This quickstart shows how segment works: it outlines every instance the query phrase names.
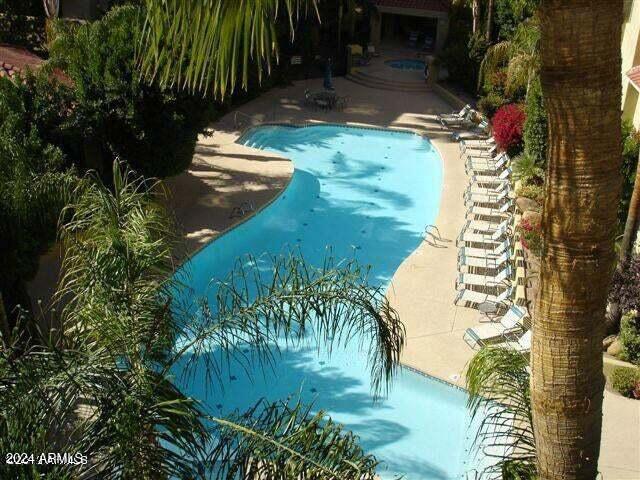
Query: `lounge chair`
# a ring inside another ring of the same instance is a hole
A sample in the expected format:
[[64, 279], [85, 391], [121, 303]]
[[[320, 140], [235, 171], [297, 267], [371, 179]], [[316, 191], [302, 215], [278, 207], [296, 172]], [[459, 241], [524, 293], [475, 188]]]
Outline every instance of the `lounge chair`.
[[491, 148], [496, 145], [494, 137], [490, 137], [486, 139], [472, 139], [464, 140], [464, 139], [459, 142], [459, 147], [462, 154], [468, 149], [487, 149]]
[[466, 206], [481, 205], [485, 206], [488, 205], [492, 205], [496, 208], [500, 208], [504, 203], [509, 200], [510, 191], [506, 189], [498, 193], [470, 193], [464, 195], [464, 201]]
[[[506, 253], [509, 254], [511, 245], [510, 241], [508, 238], [500, 242], [495, 243], [486, 248], [469, 247], [465, 246], [460, 248], [459, 251], [458, 258], [459, 264], [468, 264], [470, 267], [472, 262], [465, 262], [464, 259], [477, 258], [489, 260], [486, 262], [491, 265], [492, 259], [497, 259], [496, 260]], [[483, 266], [482, 264], [477, 266]]]
[[531, 349], [532, 331], [528, 330], [521, 336], [515, 340], [509, 341], [499, 344], [500, 347], [517, 352], [524, 353], [529, 353]]
[[515, 334], [523, 330], [522, 321], [527, 315], [526, 311], [520, 307], [512, 305], [506, 313], [495, 323], [481, 323], [474, 327], [466, 329], [463, 338], [468, 345], [472, 348], [481, 347], [500, 339], [504, 340], [505, 336]]
[[467, 220], [464, 226], [461, 231], [463, 232], [484, 233], [492, 234], [496, 231], [504, 230], [504, 231], [508, 230], [513, 220], [509, 217], [507, 217], [498, 223], [498, 222], [485, 221], [479, 220]]
[[499, 175], [472, 175], [470, 179], [470, 183], [481, 184], [492, 184], [501, 183], [507, 180], [511, 177], [512, 172], [511, 168], [506, 168], [500, 172]]
[[472, 110], [471, 106], [468, 104], [458, 112], [454, 112], [446, 114], [439, 114], [437, 117], [438, 121], [440, 121], [444, 119], [448, 120], [453, 119], [461, 119], [467, 116], [468, 113]]
[[507, 180], [497, 181], [497, 180], [490, 184], [482, 184], [485, 185], [491, 185], [489, 186], [481, 186], [476, 183], [472, 181], [467, 187], [465, 191], [464, 195], [477, 194], [498, 194], [506, 190], [508, 191], [511, 190], [511, 182]]
[[494, 275], [483, 275], [468, 273], [459, 273], [456, 283], [456, 290], [473, 286], [482, 287], [496, 287], [510, 284], [510, 279], [513, 272], [510, 266], [508, 265]]
[[488, 121], [484, 120], [473, 129], [461, 132], [453, 132], [452, 137], [455, 141], [472, 140], [485, 140], [489, 138], [489, 125]]
[[498, 228], [492, 231], [477, 231], [463, 230], [458, 237], [456, 243], [457, 246], [463, 246], [467, 243], [480, 243], [484, 244], [488, 243], [492, 244], [499, 241], [502, 237], [507, 235], [510, 231], [508, 222], [503, 222]]
[[472, 206], [467, 210], [466, 217], [467, 218], [479, 216], [482, 217], [491, 217], [500, 218], [511, 217], [511, 211], [515, 203], [510, 199], [504, 203], [497, 208], [495, 207], [483, 207], [475, 205]]
[[[502, 267], [510, 261], [510, 254], [507, 250], [498, 256], [486, 255], [487, 250], [468, 248], [470, 247], [464, 247], [460, 249], [458, 260], [458, 270], [471, 267], [488, 269], [490, 270], [494, 270]], [[483, 256], [467, 256], [467, 252], [474, 250], [477, 251]]]
[[464, 128], [473, 125], [473, 121], [474, 111], [470, 109], [463, 117], [459, 117], [445, 118], [440, 119], [440, 122], [443, 128], [460, 127]]
[[472, 158], [468, 160], [465, 165], [465, 170], [468, 175], [492, 175], [499, 176], [505, 168], [507, 168], [510, 160], [507, 154], [500, 154], [500, 155], [492, 159], [483, 158], [479, 159]]
[[465, 158], [465, 160], [471, 157], [478, 158], [492, 158], [496, 156], [497, 152], [497, 147], [495, 145], [489, 148], [468, 148], [464, 150], [461, 154], [461, 158]]
[[476, 306], [485, 303], [494, 303], [499, 310], [500, 307], [507, 308], [511, 303], [510, 298], [514, 291], [513, 287], [509, 287], [497, 295], [488, 294], [468, 289], [460, 290], [454, 300], [454, 305], [462, 305], [471, 304]]

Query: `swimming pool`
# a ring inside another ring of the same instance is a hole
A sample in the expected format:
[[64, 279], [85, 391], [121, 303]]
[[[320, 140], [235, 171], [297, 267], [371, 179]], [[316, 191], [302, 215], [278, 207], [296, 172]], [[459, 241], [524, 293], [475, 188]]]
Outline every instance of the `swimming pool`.
[[395, 69], [408, 70], [424, 70], [425, 66], [425, 62], [421, 60], [409, 59], [401, 59], [399, 60], [391, 60], [384, 62], [389, 66]]
[[[324, 260], [328, 244], [338, 258], [355, 256], [361, 263], [370, 264], [376, 282], [387, 284], [402, 261], [420, 244], [425, 226], [433, 223], [438, 211], [443, 179], [442, 160], [430, 142], [423, 137], [409, 133], [328, 125], [302, 127], [266, 126], [252, 129], [238, 141], [246, 145], [282, 154], [294, 161], [295, 171], [289, 186], [275, 201], [248, 221], [241, 224], [201, 250], [185, 266], [189, 275], [189, 285], [198, 294], [204, 294], [212, 278], [224, 278], [232, 269], [237, 258], [249, 253], [258, 256], [266, 252], [276, 255], [297, 246], [308, 262], [315, 263]], [[468, 455], [469, 416], [465, 406], [466, 396], [464, 391], [407, 369], [402, 369], [387, 397], [375, 404], [372, 399], [365, 354], [359, 352], [356, 338], [347, 348], [334, 350], [331, 356], [312, 345], [296, 348], [283, 348], [276, 373], [256, 374], [251, 383], [240, 366], [230, 366], [229, 379], [222, 392], [198, 376], [186, 387], [190, 394], [206, 401], [215, 413], [226, 413], [237, 409], [244, 410], [261, 398], [275, 400], [299, 393], [303, 400], [310, 401], [360, 436], [362, 446], [384, 463], [378, 471], [384, 480], [404, 473], [407, 480], [459, 479], [472, 465]]]

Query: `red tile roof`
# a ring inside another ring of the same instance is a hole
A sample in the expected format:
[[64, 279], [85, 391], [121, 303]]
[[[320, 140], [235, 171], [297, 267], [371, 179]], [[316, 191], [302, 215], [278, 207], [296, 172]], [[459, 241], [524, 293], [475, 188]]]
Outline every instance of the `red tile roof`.
[[635, 66], [637, 67], [634, 67], [626, 73], [627, 76], [637, 89], [640, 89], [640, 66]]
[[10, 78], [17, 74], [27, 69], [38, 69], [44, 61], [43, 59], [22, 47], [4, 44], [0, 44], [0, 77], [5, 76]]
[[376, 0], [376, 4], [379, 6], [410, 9], [417, 9], [435, 11], [444, 12], [448, 12], [451, 4], [451, 0]]

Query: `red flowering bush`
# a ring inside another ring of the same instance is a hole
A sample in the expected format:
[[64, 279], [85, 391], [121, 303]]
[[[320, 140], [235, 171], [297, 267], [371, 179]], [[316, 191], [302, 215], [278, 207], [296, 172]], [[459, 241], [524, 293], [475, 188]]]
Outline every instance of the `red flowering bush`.
[[522, 147], [523, 130], [526, 117], [524, 110], [519, 106], [515, 104], [507, 104], [498, 109], [492, 119], [493, 135], [499, 148], [503, 151], [508, 151], [511, 155], [519, 153]]
[[521, 234], [521, 244], [534, 255], [539, 258], [541, 256], [542, 248], [542, 236], [541, 225], [538, 223], [531, 223], [528, 219], [523, 219], [518, 226], [518, 229]]

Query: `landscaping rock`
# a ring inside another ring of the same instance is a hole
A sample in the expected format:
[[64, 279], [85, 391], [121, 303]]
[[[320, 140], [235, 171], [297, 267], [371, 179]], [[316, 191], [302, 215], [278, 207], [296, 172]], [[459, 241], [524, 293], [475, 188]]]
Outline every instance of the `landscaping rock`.
[[538, 211], [528, 210], [522, 214], [522, 219], [523, 221], [527, 221], [532, 225], [539, 225], [541, 222], [541, 215]]
[[607, 351], [612, 344], [618, 339], [617, 335], [608, 335], [603, 341], [603, 351]]
[[618, 356], [622, 351], [622, 344], [620, 340], [616, 338], [612, 343], [607, 349], [607, 353], [610, 355], [614, 356]]
[[521, 212], [532, 211], [538, 212], [541, 210], [541, 206], [534, 200], [524, 197], [518, 197], [516, 200], [516, 204], [518, 208]]

